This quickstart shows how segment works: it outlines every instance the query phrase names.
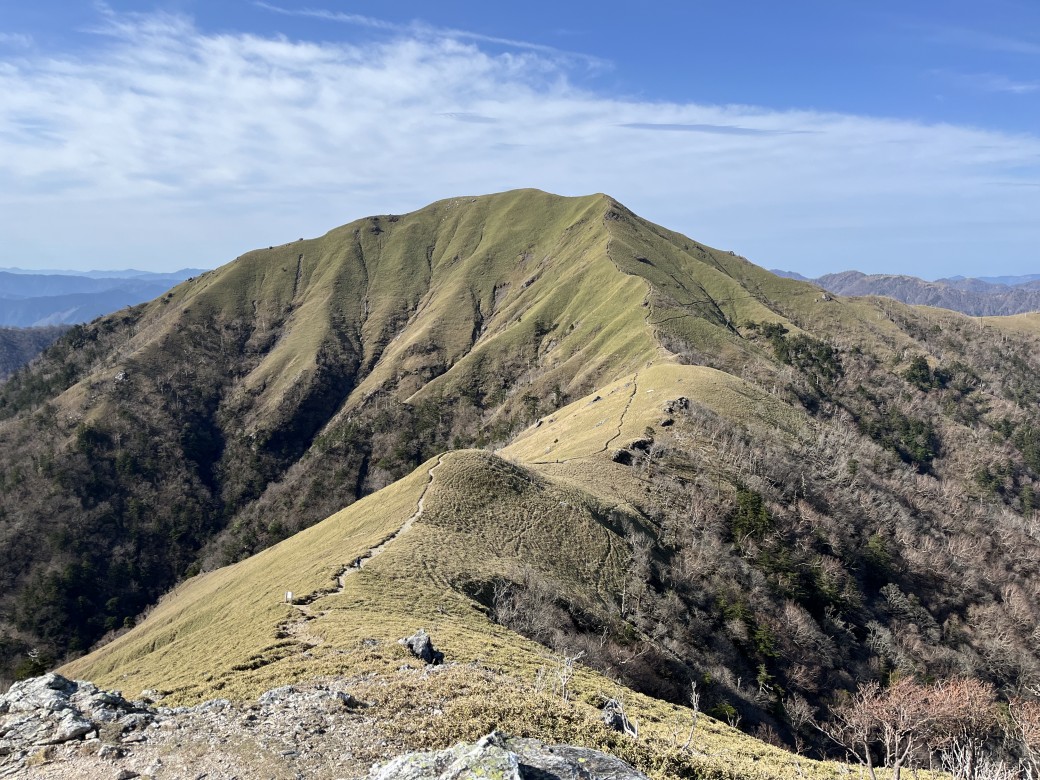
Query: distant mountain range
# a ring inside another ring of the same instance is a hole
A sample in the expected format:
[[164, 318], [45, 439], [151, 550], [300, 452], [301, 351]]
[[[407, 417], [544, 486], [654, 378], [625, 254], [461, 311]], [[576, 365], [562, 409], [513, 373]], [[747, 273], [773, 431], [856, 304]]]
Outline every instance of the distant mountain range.
[[193, 275], [204, 273], [205, 269], [189, 268], [171, 272], [153, 272], [136, 269], [96, 270], [41, 269], [25, 269], [17, 267], [0, 267], [0, 272], [4, 272], [28, 276], [46, 276], [53, 277], [57, 276], [74, 277], [103, 280], [104, 279], [146, 279], [152, 281], [160, 281], [165, 280], [173, 282], [181, 281], [188, 277], [184, 274]]
[[1010, 276], [966, 277], [958, 275], [947, 278], [939, 281], [954, 283], [960, 283], [965, 282], [969, 283], [980, 282], [992, 285], [1021, 286], [1034, 282], [1040, 281], [1040, 274], [1028, 274], [1030, 275]]
[[174, 285], [201, 273], [200, 269], [184, 269], [171, 273], [152, 273], [130, 269], [125, 271], [83, 271], [41, 272], [15, 268], [0, 269], [0, 326], [29, 327], [82, 323], [126, 306], [138, 304], [155, 298]]
[[926, 305], [950, 309], [974, 316], [996, 316], [1016, 314], [1040, 310], [1040, 274], [970, 278], [959, 276], [930, 281], [911, 276], [887, 274], [867, 274], [857, 271], [850, 271], [828, 274], [812, 279], [795, 272], [772, 270], [779, 276], [814, 283], [835, 294], [850, 296], [880, 295], [890, 297], [908, 304]]

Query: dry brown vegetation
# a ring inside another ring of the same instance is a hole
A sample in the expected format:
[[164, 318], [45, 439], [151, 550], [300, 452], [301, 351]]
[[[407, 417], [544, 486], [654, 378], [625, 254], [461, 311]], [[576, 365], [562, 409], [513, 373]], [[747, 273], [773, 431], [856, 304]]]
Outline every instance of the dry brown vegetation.
[[[152, 304], [71, 332], [39, 365], [0, 390], [0, 532], [4, 569], [2, 645], [13, 666], [35, 645], [56, 656], [121, 627], [177, 578], [268, 548], [234, 566], [189, 579], [138, 627], [70, 667], [106, 682], [167, 688], [184, 697], [249, 694], [265, 684], [315, 673], [342, 673], [367, 638], [390, 641], [435, 618], [448, 656], [535, 679], [545, 647], [666, 702], [687, 703], [693, 684], [706, 714], [816, 757], [837, 750], [818, 727], [850, 701], [887, 701], [905, 685], [974, 679], [1024, 718], [1040, 675], [1038, 544], [1040, 331], [1029, 318], [983, 321], [878, 299], [838, 300], [645, 222], [607, 198], [564, 199], [528, 192], [438, 203], [413, 215], [362, 220], [319, 239], [252, 253]], [[862, 747], [879, 767], [886, 751], [916, 766], [937, 755], [931, 731], [907, 748], [903, 737]], [[346, 565], [404, 527], [422, 493], [425, 511], [369, 565], [332, 586]], [[286, 631], [297, 612], [277, 599], [286, 590], [313, 595], [305, 631]], [[431, 482], [431, 459], [450, 449]]]

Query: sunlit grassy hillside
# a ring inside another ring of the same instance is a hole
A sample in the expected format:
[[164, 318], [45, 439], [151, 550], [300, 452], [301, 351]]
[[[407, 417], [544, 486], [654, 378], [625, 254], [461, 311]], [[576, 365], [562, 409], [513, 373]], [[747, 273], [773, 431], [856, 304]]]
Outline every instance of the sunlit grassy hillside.
[[[546, 413], [653, 362], [691, 359], [723, 368], [751, 363], [769, 371], [772, 362], [740, 334], [741, 321], [788, 322], [762, 286], [771, 278], [739, 258], [707, 248], [641, 220], [604, 194], [572, 199], [524, 189], [490, 196], [446, 200], [409, 214], [364, 218], [317, 237], [250, 252], [225, 266], [191, 279], [152, 302], [74, 329], [39, 361], [0, 390], [0, 515], [5, 516], [0, 552], [19, 550], [3, 577], [0, 611], [9, 638], [0, 643], [0, 656], [10, 671], [29, 648], [43, 644], [53, 657], [84, 649], [108, 630], [119, 628], [180, 577], [255, 553], [401, 477], [444, 449], [500, 444]], [[786, 281], [785, 294], [811, 308], [815, 288]], [[88, 606], [70, 613], [71, 600]]]
[[[660, 730], [658, 775], [680, 775], [701, 758], [725, 774], [720, 756], [764, 750], [713, 724], [677, 753], [679, 707], [696, 685], [704, 712], [780, 743], [823, 753], [834, 748], [811, 724], [863, 682], [965, 675], [992, 682], [1005, 697], [1028, 690], [1040, 676], [1036, 510], [1040, 476], [1040, 335], [1030, 317], [981, 320], [878, 298], [838, 298], [642, 220], [604, 194], [570, 199], [529, 190], [439, 202], [413, 213], [364, 218], [315, 238], [254, 251], [145, 305], [73, 330], [32, 367], [0, 388], [0, 600], [0, 655], [10, 676], [41, 646], [55, 659], [81, 653], [106, 632], [113, 640], [65, 669], [129, 691], [157, 687], [186, 702], [219, 694], [242, 698], [300, 676], [377, 674], [392, 689], [405, 656], [394, 641], [424, 625], [461, 674], [520, 680], [515, 698], [454, 698], [462, 729], [495, 724], [559, 736], [562, 720], [524, 720], [527, 712], [572, 712], [549, 683], [570, 658], [582, 657], [574, 689], [584, 707], [610, 686], [624, 685], [641, 718]], [[766, 775], [790, 773], [790, 759], [771, 754], [758, 765]], [[133, 619], [174, 583], [181, 583], [132, 631]], [[433, 728], [427, 742], [456, 733]]]
[[[491, 620], [494, 582], [535, 576], [547, 579], [569, 603], [593, 612], [618, 610], [630, 556], [623, 526], [643, 521], [615, 493], [641, 488], [610, 455], [612, 446], [640, 436], [646, 425], [660, 421], [661, 405], [699, 392], [726, 412], [770, 423], [770, 400], [712, 369], [666, 365], [647, 368], [561, 410], [499, 455], [476, 451], [452, 452], [426, 463], [407, 477], [249, 560], [189, 580], [167, 596], [140, 626], [61, 671], [128, 691], [156, 688], [170, 693], [169, 701], [195, 701], [216, 695], [247, 699], [274, 685], [326, 675], [378, 674], [390, 692], [399, 686], [439, 703], [453, 719], [416, 731], [417, 744], [438, 744], [452, 737], [474, 736], [491, 726], [550, 739], [565, 739], [614, 750], [661, 778], [693, 771], [719, 777], [780, 777], [797, 770], [815, 777], [834, 777], [839, 768], [804, 760], [765, 745], [703, 715], [690, 740], [691, 711], [624, 690], [608, 678], [579, 665], [566, 704], [554, 682], [566, 654], [556, 654]], [[433, 677], [424, 685], [394, 672], [407, 655], [394, 641], [425, 626], [449, 661], [470, 664], [452, 672], [450, 692]], [[624, 696], [630, 716], [641, 723], [641, 741], [619, 740], [596, 723], [596, 710], [607, 697]], [[559, 466], [537, 464], [550, 437], [567, 442], [559, 451], [560, 462], [582, 461], [594, 470], [549, 476]], [[394, 718], [394, 694], [385, 691], [380, 717]], [[600, 488], [588, 475], [615, 472]], [[482, 668], [500, 675], [493, 691]], [[358, 569], [351, 564], [374, 549], [379, 550]], [[291, 591], [299, 605], [285, 604], [284, 591]]]

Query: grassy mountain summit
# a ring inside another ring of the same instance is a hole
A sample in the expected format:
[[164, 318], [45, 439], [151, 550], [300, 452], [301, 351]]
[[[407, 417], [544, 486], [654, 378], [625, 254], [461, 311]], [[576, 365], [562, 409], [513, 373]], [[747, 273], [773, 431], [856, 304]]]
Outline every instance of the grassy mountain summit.
[[[877, 299], [839, 299], [642, 220], [606, 195], [570, 199], [527, 190], [437, 202], [412, 214], [365, 218], [318, 237], [249, 253], [144, 305], [73, 329], [38, 361], [0, 387], [0, 577], [0, 648], [12, 673], [31, 671], [30, 647], [58, 656], [85, 651], [106, 632], [115, 639], [68, 668], [107, 684], [161, 688], [185, 700], [216, 694], [247, 696], [283, 680], [398, 662], [392, 640], [426, 624], [450, 658], [491, 665], [530, 681], [546, 668], [546, 650], [589, 664], [586, 692], [617, 679], [660, 702], [683, 703], [696, 683], [704, 710], [784, 743], [822, 745], [804, 717], [862, 680], [969, 675], [1014, 693], [1036, 683], [1040, 660], [1035, 638], [1038, 542], [1032, 529], [1040, 469], [1038, 329], [1029, 317], [979, 319]], [[141, 625], [116, 638], [147, 606], [180, 581]]]
[[[685, 251], [715, 256], [689, 241], [651, 263], [641, 261], [647, 241], [662, 243], [655, 230], [604, 196], [570, 199], [527, 191], [444, 201], [412, 214], [360, 220], [317, 238], [248, 253], [234, 262], [185, 282], [155, 301], [73, 329], [41, 361], [5, 383], [0, 399], [3, 481], [4, 597], [7, 653], [42, 642], [58, 653], [85, 648], [107, 630], [118, 629], [185, 573], [253, 553], [401, 476], [447, 447], [501, 441], [538, 414], [663, 354], [649, 314], [672, 312], [677, 291], [711, 322], [737, 315], [734, 302], [725, 316], [703, 294], [693, 302], [667, 273]], [[728, 299], [738, 284], [701, 259], [706, 283]]]

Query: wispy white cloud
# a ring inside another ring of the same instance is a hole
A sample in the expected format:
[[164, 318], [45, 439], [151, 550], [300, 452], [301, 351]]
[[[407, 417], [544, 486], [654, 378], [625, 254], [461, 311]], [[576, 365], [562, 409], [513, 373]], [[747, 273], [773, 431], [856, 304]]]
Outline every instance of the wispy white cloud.
[[103, 44], [91, 54], [59, 58], [25, 54], [0, 58], [0, 233], [10, 262], [58, 265], [194, 265], [225, 260], [246, 249], [320, 232], [365, 214], [405, 211], [438, 198], [533, 186], [567, 195], [606, 191], [653, 220], [710, 243], [734, 248], [766, 266], [788, 266], [811, 274], [844, 265], [926, 272], [907, 264], [926, 255], [943, 264], [939, 276], [1000, 253], [1011, 258], [1040, 246], [1040, 191], [1002, 184], [1036, 180], [1023, 173], [1040, 160], [1040, 137], [812, 111], [772, 111], [754, 107], [659, 103], [611, 97], [574, 88], [561, 58], [529, 49], [485, 51], [477, 42], [447, 35], [394, 35], [380, 42], [346, 45], [239, 34], [204, 34], [182, 15], [125, 16], [107, 12], [97, 27]]
[[1040, 39], [1023, 36], [1012, 36], [987, 32], [982, 30], [948, 27], [933, 30], [929, 36], [934, 42], [960, 47], [964, 46], [979, 50], [1024, 55], [1040, 55]]
[[443, 116], [462, 122], [481, 124], [496, 124], [500, 121], [493, 117], [470, 112], [445, 112]]
[[0, 47], [4, 47], [26, 49], [30, 48], [33, 44], [33, 39], [31, 35], [20, 33], [0, 32]]
[[997, 92], [1021, 95], [1033, 93], [1040, 89], [1040, 81], [1022, 81], [995, 74], [980, 74], [973, 79], [981, 89], [991, 92]]
[[1014, 95], [1027, 95], [1040, 90], [1040, 81], [1027, 81], [1014, 79], [1005, 75], [992, 73], [959, 73], [942, 70], [932, 71], [940, 77], [969, 89], [992, 93], [1002, 93]]
[[385, 31], [397, 32], [402, 30], [400, 26], [388, 21], [360, 14], [316, 9], [290, 9], [268, 3], [261, 0], [255, 0], [254, 5], [265, 10], [285, 16], [294, 16], [332, 21]]
[[693, 132], [726, 135], [733, 135], [752, 136], [786, 134], [812, 132], [803, 130], [772, 130], [731, 125], [665, 123], [642, 122], [629, 122], [619, 126], [631, 129], [671, 132]]
[[490, 44], [521, 50], [525, 50], [562, 59], [581, 62], [593, 69], [606, 69], [611, 66], [606, 60], [586, 54], [565, 50], [543, 44], [511, 38], [493, 36], [455, 28], [444, 28], [417, 21], [404, 25], [365, 15], [320, 9], [289, 9], [259, 0], [255, 0], [254, 5], [277, 14], [330, 21], [416, 37], [429, 38], [449, 38], [454, 40]]

